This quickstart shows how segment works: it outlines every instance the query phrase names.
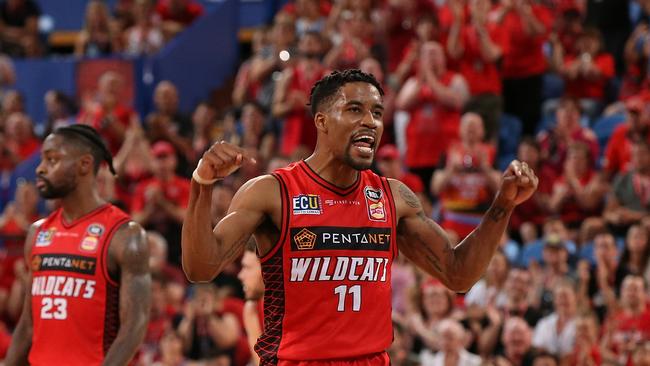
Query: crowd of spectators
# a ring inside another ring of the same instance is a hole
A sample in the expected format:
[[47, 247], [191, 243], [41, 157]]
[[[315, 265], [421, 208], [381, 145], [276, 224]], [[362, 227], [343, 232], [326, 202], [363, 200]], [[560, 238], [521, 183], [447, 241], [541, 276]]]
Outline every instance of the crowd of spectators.
[[[243, 365], [256, 362], [250, 346], [262, 329], [259, 265], [253, 246], [211, 284], [189, 286], [180, 268], [180, 229], [188, 199], [190, 174], [201, 154], [215, 141], [225, 140], [246, 148], [256, 160], [214, 187], [212, 215], [215, 222], [224, 217], [233, 194], [246, 180], [308, 156], [316, 141], [308, 104], [312, 84], [330, 71], [356, 67], [374, 74], [385, 87], [385, 133], [374, 166], [379, 174], [402, 180], [420, 197], [426, 210], [457, 244], [477, 225], [497, 189], [503, 163], [515, 157], [532, 167], [541, 180], [537, 193], [514, 211], [509, 228], [483, 278], [466, 294], [455, 294], [399, 256], [392, 266], [394, 341], [389, 351], [393, 365], [579, 365], [650, 365], [650, 27], [650, 0], [297, 0], [286, 3], [268, 26], [257, 29], [252, 36], [250, 57], [242, 61], [236, 76], [229, 108], [222, 110], [209, 98], [189, 112], [179, 110], [179, 90], [171, 81], [160, 81], [151, 97], [155, 109], [142, 120], [122, 93], [126, 81], [118, 72], [106, 72], [98, 79], [95, 97], [82, 103], [54, 89], [44, 96], [47, 120], [33, 122], [17, 89], [11, 59], [0, 55], [0, 351], [5, 349], [20, 313], [26, 269], [21, 256], [26, 229], [32, 221], [47, 214], [56, 203], [40, 201], [32, 182], [20, 175], [34, 165], [42, 139], [54, 128], [71, 123], [86, 123], [98, 129], [113, 152], [116, 177], [102, 169], [99, 180], [103, 197], [123, 208], [148, 230], [153, 276], [153, 306], [146, 338], [135, 363], [139, 365]], [[189, 0], [123, 0], [110, 10], [102, 1], [90, 0], [75, 51], [78, 56], [152, 53], [201, 14], [201, 7]], [[0, 0], [0, 50], [14, 56], [29, 56], [42, 47], [33, 26], [39, 9], [32, 0]]]

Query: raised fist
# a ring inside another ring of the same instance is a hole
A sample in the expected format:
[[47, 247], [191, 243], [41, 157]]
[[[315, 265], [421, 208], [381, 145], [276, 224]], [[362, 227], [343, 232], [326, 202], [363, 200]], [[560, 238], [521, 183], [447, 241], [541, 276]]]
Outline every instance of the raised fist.
[[230, 143], [224, 141], [220, 141], [212, 145], [203, 155], [195, 171], [201, 179], [208, 181], [217, 179], [221, 179], [231, 174], [241, 167], [245, 160], [253, 164], [257, 161], [252, 157], [243, 149]]

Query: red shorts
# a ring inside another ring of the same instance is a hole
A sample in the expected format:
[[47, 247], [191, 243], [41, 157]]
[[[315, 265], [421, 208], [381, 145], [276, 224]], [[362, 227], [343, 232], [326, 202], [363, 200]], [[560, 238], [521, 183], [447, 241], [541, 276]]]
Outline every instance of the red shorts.
[[385, 352], [354, 358], [328, 360], [306, 361], [298, 361], [280, 360], [277, 366], [389, 366], [390, 362], [389, 355]]

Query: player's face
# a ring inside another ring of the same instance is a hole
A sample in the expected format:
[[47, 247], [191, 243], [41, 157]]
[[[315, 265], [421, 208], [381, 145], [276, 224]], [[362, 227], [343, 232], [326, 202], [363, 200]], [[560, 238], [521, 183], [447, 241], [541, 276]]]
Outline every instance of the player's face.
[[63, 137], [56, 135], [49, 135], [45, 140], [41, 149], [41, 162], [36, 169], [36, 186], [41, 197], [49, 199], [63, 198], [76, 189], [77, 183], [77, 173], [78, 151], [71, 147], [65, 145]]
[[334, 101], [327, 115], [326, 131], [328, 148], [332, 151], [337, 159], [341, 160], [354, 169], [363, 170], [370, 168], [383, 131], [383, 114], [384, 110], [382, 97], [377, 88], [366, 82], [351, 82], [341, 87], [338, 98]]
[[246, 299], [251, 300], [258, 300], [264, 295], [264, 285], [261, 272], [261, 268], [259, 260], [255, 254], [250, 251], [246, 251], [243, 256], [241, 262], [242, 268], [239, 273], [238, 277], [242, 283]]

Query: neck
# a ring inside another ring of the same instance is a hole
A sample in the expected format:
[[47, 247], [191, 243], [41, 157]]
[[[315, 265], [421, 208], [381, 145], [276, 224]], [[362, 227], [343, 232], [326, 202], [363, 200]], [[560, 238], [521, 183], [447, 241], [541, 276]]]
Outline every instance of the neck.
[[309, 157], [305, 161], [313, 171], [317, 173], [320, 177], [337, 186], [342, 188], [351, 186], [357, 179], [359, 171], [353, 168], [341, 161], [336, 159], [332, 154], [321, 153], [319, 148], [317, 147], [314, 153]]
[[[94, 187], [94, 185], [89, 185], [79, 184], [77, 189], [69, 194], [60, 201], [63, 212], [63, 217], [67, 222], [71, 222], [94, 210], [100, 206], [106, 203], [103, 199], [101, 199], [97, 191]], [[83, 188], [85, 185], [86, 189]]]

